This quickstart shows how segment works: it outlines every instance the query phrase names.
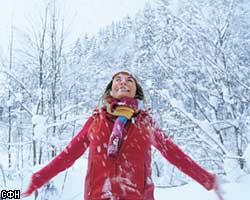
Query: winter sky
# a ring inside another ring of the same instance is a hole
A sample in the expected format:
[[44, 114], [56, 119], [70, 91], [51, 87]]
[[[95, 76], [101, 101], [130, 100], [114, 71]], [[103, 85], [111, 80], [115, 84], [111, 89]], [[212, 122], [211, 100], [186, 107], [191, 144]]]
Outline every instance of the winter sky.
[[[109, 24], [113, 21], [116, 21], [128, 15], [133, 15], [143, 8], [146, 2], [149, 2], [153, 0], [59, 0], [55, 0], [62, 4], [63, 10], [62, 8], [65, 18], [66, 24], [70, 24], [70, 31], [77, 35], [77, 36], [82, 35], [86, 32], [90, 34], [96, 33], [100, 28]], [[15, 27], [20, 28], [24, 27], [28, 25], [28, 20], [34, 17], [34, 14], [44, 11], [40, 7], [50, 0], [0, 0], [0, 48], [4, 48], [3, 47], [4, 42], [8, 40], [11, 24]]]

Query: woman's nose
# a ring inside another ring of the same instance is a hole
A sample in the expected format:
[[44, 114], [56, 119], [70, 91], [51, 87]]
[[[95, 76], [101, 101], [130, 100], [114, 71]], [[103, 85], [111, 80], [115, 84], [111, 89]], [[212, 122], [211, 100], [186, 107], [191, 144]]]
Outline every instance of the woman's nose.
[[126, 84], [126, 80], [124, 79], [122, 79], [120, 83], [122, 84]]

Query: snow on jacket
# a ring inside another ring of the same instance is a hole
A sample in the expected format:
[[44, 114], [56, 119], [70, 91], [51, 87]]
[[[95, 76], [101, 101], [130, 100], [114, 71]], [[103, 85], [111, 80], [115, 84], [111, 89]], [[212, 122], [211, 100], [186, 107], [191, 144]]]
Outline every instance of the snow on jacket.
[[107, 146], [114, 121], [114, 117], [109, 114], [103, 109], [95, 113], [89, 118], [81, 130], [72, 140], [65, 149], [46, 166], [32, 176], [32, 181], [30, 186], [36, 189], [40, 187], [60, 172], [70, 167], [85, 151], [89, 146], [89, 152], [88, 167], [85, 182], [84, 200], [99, 200], [103, 199], [130, 200], [154, 200], [153, 194], [154, 192], [154, 185], [151, 178], [151, 145], [157, 148], [166, 159], [186, 174], [191, 177], [202, 185], [208, 190], [213, 189], [215, 184], [215, 176], [202, 168], [173, 143], [170, 138], [166, 137], [161, 129], [157, 128], [154, 124], [149, 114], [145, 111], [140, 111], [134, 119], [128, 122], [125, 128], [125, 134], [118, 155], [115, 159], [107, 156]]

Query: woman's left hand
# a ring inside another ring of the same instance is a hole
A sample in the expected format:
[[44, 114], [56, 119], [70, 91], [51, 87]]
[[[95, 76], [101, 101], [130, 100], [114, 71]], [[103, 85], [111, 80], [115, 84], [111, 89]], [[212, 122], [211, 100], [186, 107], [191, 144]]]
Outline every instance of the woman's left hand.
[[218, 198], [218, 200], [224, 200], [224, 198], [223, 198], [221, 193], [217, 190], [215, 190], [215, 192]]
[[216, 195], [218, 198], [218, 200], [224, 200], [224, 197], [223, 197], [225, 193], [224, 188], [223, 190], [222, 185], [227, 181], [223, 178], [218, 176], [216, 176], [216, 181], [214, 190], [216, 194]]

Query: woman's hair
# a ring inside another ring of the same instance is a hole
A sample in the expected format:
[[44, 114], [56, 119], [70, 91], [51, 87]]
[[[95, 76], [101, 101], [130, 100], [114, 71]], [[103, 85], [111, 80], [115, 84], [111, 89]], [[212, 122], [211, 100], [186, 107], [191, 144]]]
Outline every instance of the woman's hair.
[[140, 100], [145, 101], [145, 98], [143, 90], [141, 86], [138, 82], [135, 77], [128, 72], [124, 71], [120, 71], [120, 72], [115, 73], [112, 78], [112, 80], [108, 83], [106, 87], [103, 95], [102, 96], [102, 100], [104, 101], [108, 99], [108, 98], [112, 96], [111, 95], [110, 93], [112, 88], [112, 84], [115, 77], [119, 74], [126, 74], [130, 76], [134, 79], [136, 86], [136, 91], [135, 98], [139, 99]]

